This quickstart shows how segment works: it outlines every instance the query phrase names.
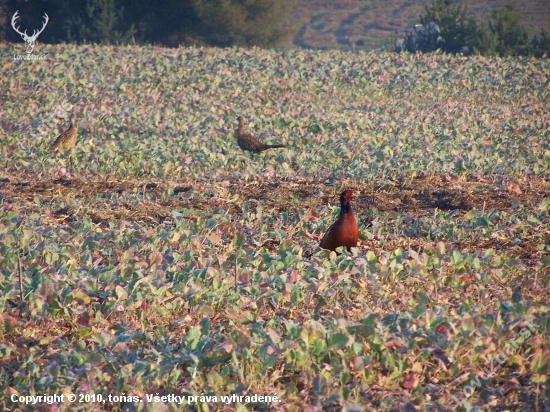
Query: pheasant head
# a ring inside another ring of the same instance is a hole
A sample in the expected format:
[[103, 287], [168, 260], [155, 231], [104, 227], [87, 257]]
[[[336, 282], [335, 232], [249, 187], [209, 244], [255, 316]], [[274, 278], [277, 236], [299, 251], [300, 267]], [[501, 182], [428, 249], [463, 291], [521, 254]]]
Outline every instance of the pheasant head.
[[340, 215], [351, 211], [351, 201], [354, 200], [353, 193], [351, 190], [346, 190], [341, 193], [340, 198], [340, 202], [341, 208]]
[[244, 120], [242, 116], [238, 116], [237, 120], [239, 124], [239, 129], [244, 129]]

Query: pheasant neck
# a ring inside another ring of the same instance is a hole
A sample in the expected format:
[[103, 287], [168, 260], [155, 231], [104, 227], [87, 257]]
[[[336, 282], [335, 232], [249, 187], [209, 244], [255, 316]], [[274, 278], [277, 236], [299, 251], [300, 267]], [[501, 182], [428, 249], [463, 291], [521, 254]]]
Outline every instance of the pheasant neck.
[[350, 202], [343, 200], [341, 202], [341, 210], [340, 215], [351, 212], [352, 210]]

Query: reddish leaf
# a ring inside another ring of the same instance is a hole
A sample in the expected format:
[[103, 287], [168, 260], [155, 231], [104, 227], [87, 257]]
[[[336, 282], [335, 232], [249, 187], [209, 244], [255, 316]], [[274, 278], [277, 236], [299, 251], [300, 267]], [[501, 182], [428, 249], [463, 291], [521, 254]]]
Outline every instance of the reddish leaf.
[[17, 318], [14, 317], [8, 314], [3, 314], [2, 317], [4, 323], [9, 325], [12, 327], [16, 326], [17, 322]]
[[249, 333], [246, 331], [242, 329], [238, 329], [236, 330], [237, 334], [237, 342], [241, 347], [248, 348], [250, 347], [252, 340]]
[[515, 388], [520, 386], [520, 384], [518, 380], [514, 378], [512, 378], [507, 381], [503, 385], [505, 389]]
[[440, 324], [436, 327], [435, 331], [437, 335], [438, 334], [442, 335], [447, 336], [447, 328], [444, 324]]
[[218, 245], [222, 241], [221, 237], [217, 234], [215, 233], [213, 233], [209, 235], [208, 238], [213, 244]]
[[522, 194], [522, 190], [520, 189], [519, 185], [515, 184], [513, 184], [508, 187], [508, 191], [511, 193], [518, 194]]
[[161, 264], [162, 262], [163, 257], [161, 253], [157, 251], [154, 251], [150, 253], [147, 259], [148, 262], [151, 267], [154, 264]]
[[47, 412], [55, 412], [59, 411], [59, 403], [55, 402], [51, 403], [46, 403], [44, 406], [44, 410]]
[[326, 290], [325, 293], [326, 296], [336, 296], [337, 293], [335, 289], [334, 288], [330, 288]]
[[387, 342], [386, 342], [385, 346], [389, 349], [393, 348], [398, 349], [399, 349], [403, 346], [399, 341], [394, 339], [395, 340], [391, 340]]
[[112, 350], [116, 353], [122, 353], [126, 352], [128, 348], [126, 343], [124, 342], [119, 342], [113, 346]]
[[411, 372], [411, 373], [405, 375], [401, 385], [404, 389], [409, 389], [409, 390], [417, 387], [419, 382], [418, 378], [416, 374]]
[[292, 270], [289, 277], [288, 276], [287, 283], [295, 284], [301, 277], [300, 272], [297, 270]]
[[86, 327], [90, 326], [90, 322], [91, 318], [88, 312], [83, 312], [77, 319], [77, 323], [81, 325]]
[[282, 293], [283, 297], [286, 301], [290, 301], [291, 300], [291, 296], [289, 291], [285, 290]]

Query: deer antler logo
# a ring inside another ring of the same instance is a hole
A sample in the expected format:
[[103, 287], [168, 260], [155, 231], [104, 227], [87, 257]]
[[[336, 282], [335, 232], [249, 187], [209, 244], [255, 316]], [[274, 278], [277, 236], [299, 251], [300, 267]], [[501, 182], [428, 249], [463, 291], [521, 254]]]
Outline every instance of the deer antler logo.
[[49, 20], [48, 14], [44, 13], [45, 20], [42, 27], [39, 31], [35, 30], [34, 29], [32, 37], [27, 35], [26, 30], [22, 33], [19, 29], [15, 24], [18, 17], [18, 11], [16, 11], [12, 18], [12, 26], [17, 33], [21, 35], [22, 39], [27, 43], [26, 50], [29, 55], [33, 52], [34, 46], [39, 34], [43, 31], [47, 24]]

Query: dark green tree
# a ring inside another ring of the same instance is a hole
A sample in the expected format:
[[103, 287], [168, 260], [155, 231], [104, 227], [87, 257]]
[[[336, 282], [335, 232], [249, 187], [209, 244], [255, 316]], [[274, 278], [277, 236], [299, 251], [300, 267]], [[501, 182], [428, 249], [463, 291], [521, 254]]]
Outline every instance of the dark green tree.
[[448, 53], [475, 53], [490, 56], [523, 56], [548, 57], [550, 53], [550, 36], [543, 31], [537, 36], [530, 38], [528, 30], [519, 24], [520, 16], [515, 0], [509, 1], [505, 7], [493, 10], [492, 19], [486, 24], [478, 24], [474, 18], [468, 15], [467, 8], [461, 2], [457, 3], [453, 0], [432, 0], [431, 6], [426, 6], [425, 15], [420, 16], [421, 25], [408, 33], [402, 44], [396, 46], [396, 50], [402, 49], [412, 52], [431, 52], [439, 49]]
[[493, 10], [492, 21], [489, 22], [487, 27], [481, 29], [480, 43], [476, 48], [479, 53], [485, 55], [512, 56], [525, 56], [534, 54], [533, 44], [529, 37], [528, 30], [519, 25], [520, 13], [516, 6], [515, 1], [510, 1], [505, 7]]
[[50, 20], [46, 29], [40, 36], [40, 42], [53, 43], [64, 41], [74, 42], [119, 43], [131, 42], [160, 44], [168, 46], [196, 43], [221, 46], [237, 45], [270, 47], [278, 45], [294, 35], [294, 30], [289, 25], [287, 20], [295, 0], [165, 0], [161, 2], [154, 2], [150, 0], [35, 0], [31, 2], [27, 0], [0, 0], [0, 35], [3, 39], [15, 42], [20, 41], [20, 37], [11, 27], [11, 17], [15, 11], [19, 10], [21, 27], [31, 30], [35, 27], [41, 27], [43, 12], [48, 13]]
[[454, 54], [463, 52], [468, 53], [472, 42], [477, 37], [477, 25], [475, 19], [468, 15], [467, 7], [461, 2], [457, 3], [453, 0], [434, 0], [431, 7], [426, 7], [426, 15], [421, 18], [421, 22], [426, 28], [430, 22], [435, 22], [439, 27], [443, 41], [440, 47], [442, 51]]
[[476, 41], [477, 35], [477, 25], [475, 19], [468, 15], [467, 7], [461, 2], [457, 3], [453, 0], [433, 0], [431, 5], [425, 7], [425, 14], [420, 16], [421, 28], [416, 28], [414, 32], [408, 33], [404, 43], [405, 49], [411, 52], [421, 51], [422, 52], [431, 52], [439, 49], [445, 52], [454, 54], [459, 53], [467, 53], [471, 52], [472, 44]]
[[11, 17], [15, 11], [19, 11], [21, 28], [31, 32], [35, 28], [40, 27], [42, 17], [46, 12], [50, 18], [45, 31], [40, 34], [39, 41], [46, 43], [57, 43], [62, 41], [75, 42], [91, 42], [102, 43], [125, 42], [130, 41], [135, 31], [132, 20], [126, 18], [125, 10], [131, 8], [132, 3], [128, 0], [37, 0], [30, 2], [23, 0], [2, 0], [2, 6], [0, 10], [0, 16], [1, 32], [5, 40], [19, 42], [18, 34], [11, 28]]
[[80, 37], [88, 41], [99, 43], [126, 43], [130, 41], [136, 32], [133, 23], [125, 32], [120, 31], [122, 25], [120, 22], [123, 18], [124, 6], [117, 6], [114, 0], [86, 0], [86, 12], [89, 23], [80, 25]]
[[540, 33], [540, 37], [536, 35], [533, 37], [532, 42], [534, 56], [538, 58], [546, 58], [550, 57], [550, 36], [544, 30]]
[[44, 13], [48, 13], [49, 21], [46, 28], [39, 36], [38, 41], [45, 43], [55, 43], [69, 40], [68, 35], [72, 33], [78, 32], [78, 22], [82, 19], [83, 15], [81, 12], [85, 10], [86, 0], [36, 0], [31, 2], [22, 0], [3, 0], [0, 12], [0, 32], [4, 40], [12, 42], [20, 42], [21, 38], [13, 29], [11, 25], [11, 20], [14, 13], [19, 10], [19, 17], [18, 22], [22, 30], [26, 30], [31, 33], [36, 29], [41, 28]]
[[141, 43], [148, 43], [159, 44], [167, 46], [176, 47], [181, 44], [189, 44], [196, 43], [195, 39], [202, 23], [198, 18], [193, 7], [192, 0], [165, 0], [161, 2], [155, 2], [148, 0], [124, 0], [125, 6], [124, 13], [125, 19], [133, 23], [136, 30], [135, 39]]

